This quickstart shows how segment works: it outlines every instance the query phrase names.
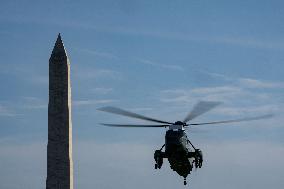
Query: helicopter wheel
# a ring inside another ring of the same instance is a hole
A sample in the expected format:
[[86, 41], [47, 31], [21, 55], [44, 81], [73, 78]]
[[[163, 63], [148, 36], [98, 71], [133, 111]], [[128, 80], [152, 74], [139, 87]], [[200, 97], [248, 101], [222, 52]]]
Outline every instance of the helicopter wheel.
[[184, 180], [184, 185], [187, 185], [187, 182], [185, 177]]
[[156, 165], [155, 163], [155, 169], [159, 168], [158, 167], [157, 163]]

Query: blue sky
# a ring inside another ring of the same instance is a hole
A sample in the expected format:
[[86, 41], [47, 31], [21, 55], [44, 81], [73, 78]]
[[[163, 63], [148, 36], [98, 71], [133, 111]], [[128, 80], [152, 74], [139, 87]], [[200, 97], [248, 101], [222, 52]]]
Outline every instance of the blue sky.
[[226, 125], [195, 127], [189, 135], [193, 143], [205, 152], [205, 166], [190, 176], [190, 187], [199, 188], [263, 188], [272, 187], [276, 189], [284, 188], [282, 177], [284, 173], [282, 158], [284, 154], [283, 141], [284, 43], [284, 5], [282, 1], [205, 1], [199, 0], [181, 1], [136, 1], [124, 0], [88, 1], [80, 2], [68, 0], [60, 1], [4, 1], [0, 2], [0, 80], [1, 84], [0, 107], [0, 188], [10, 189], [35, 188], [44, 188], [46, 175], [47, 116], [48, 90], [48, 60], [58, 33], [61, 33], [71, 64], [73, 111], [73, 134], [75, 178], [75, 188], [183, 188], [182, 179], [165, 164], [161, 171], [154, 171], [153, 151], [163, 144], [165, 129], [115, 129], [98, 126], [99, 122], [128, 123], [142, 123], [142, 122], [96, 111], [97, 108], [108, 105], [116, 106], [168, 121], [182, 120], [198, 100], [222, 101], [224, 103], [214, 110], [196, 119], [196, 122], [236, 118], [275, 113], [274, 119]]

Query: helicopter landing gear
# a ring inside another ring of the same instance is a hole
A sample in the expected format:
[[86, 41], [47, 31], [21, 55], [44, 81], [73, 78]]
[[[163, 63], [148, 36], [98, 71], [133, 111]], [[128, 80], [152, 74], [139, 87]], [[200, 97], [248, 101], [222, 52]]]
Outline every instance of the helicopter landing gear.
[[156, 163], [155, 164], [155, 169], [159, 168], [160, 169], [161, 169], [163, 162], [164, 154], [165, 153], [160, 150], [156, 150], [154, 154], [154, 158]]
[[165, 152], [162, 152], [162, 150], [165, 145], [164, 144], [161, 148], [161, 149], [155, 151], [154, 155], [155, 163], [156, 161], [155, 165], [155, 169], [159, 169], [157, 168], [161, 169], [163, 162], [163, 158], [165, 158]]
[[187, 182], [185, 177], [184, 180], [184, 185], [187, 185]]
[[196, 149], [195, 152], [195, 167], [197, 168], [201, 168], [202, 167], [203, 159], [202, 151], [200, 149]]
[[188, 143], [192, 146], [195, 151], [193, 152], [188, 153], [190, 154], [189, 156], [194, 158], [195, 168], [200, 168], [202, 167], [203, 159], [203, 155], [201, 150], [194, 147], [194, 146], [188, 139], [187, 142]]

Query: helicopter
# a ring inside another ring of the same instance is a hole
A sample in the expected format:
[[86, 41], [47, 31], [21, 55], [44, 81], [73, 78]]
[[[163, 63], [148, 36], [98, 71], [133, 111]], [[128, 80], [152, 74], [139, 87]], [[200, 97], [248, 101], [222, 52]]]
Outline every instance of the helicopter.
[[[254, 117], [247, 117], [239, 119], [233, 119], [229, 120], [208, 122], [198, 123], [191, 123], [192, 120], [201, 115], [209, 111], [217, 106], [221, 104], [221, 102], [203, 101], [199, 101], [187, 115], [183, 121], [170, 122], [152, 118], [115, 107], [109, 106], [98, 108], [97, 110], [110, 113], [134, 118], [147, 121], [158, 123], [159, 124], [149, 124], [145, 125], [131, 124], [117, 124], [101, 123], [101, 125], [113, 127], [132, 127], [139, 128], [143, 127], [152, 128], [163, 127], [168, 128], [165, 135], [165, 142], [162, 147], [154, 152], [155, 169], [161, 169], [164, 159], [168, 159], [171, 169], [177, 173], [184, 178], [184, 185], [187, 185], [187, 176], [192, 172], [193, 168], [197, 169], [202, 167], [203, 161], [203, 155], [201, 150], [195, 147], [192, 143], [188, 138], [185, 130], [191, 126], [207, 125], [212, 124], [219, 124], [239, 122], [257, 120], [262, 119], [269, 118], [273, 116], [272, 114], [268, 114], [260, 116]], [[163, 148], [165, 148], [163, 152]]]

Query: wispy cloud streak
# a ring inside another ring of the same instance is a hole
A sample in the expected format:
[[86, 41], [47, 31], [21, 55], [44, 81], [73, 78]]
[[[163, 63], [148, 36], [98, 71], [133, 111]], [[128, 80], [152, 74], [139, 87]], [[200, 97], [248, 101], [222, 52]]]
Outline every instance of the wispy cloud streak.
[[265, 88], [263, 89], [277, 88], [281, 86], [278, 82], [277, 84], [270, 82], [256, 82], [253, 80], [252, 84], [246, 80], [245, 83], [240, 83], [238, 79], [238, 85], [228, 85], [213, 87], [204, 87], [189, 89], [174, 89], [162, 90], [159, 97], [161, 102], [173, 104], [180, 107], [189, 106], [193, 106], [193, 104], [201, 100], [218, 101], [224, 102], [225, 104], [215, 109], [214, 112], [221, 115], [236, 115], [257, 114], [276, 113], [283, 112], [283, 108], [284, 104], [277, 99], [274, 94], [266, 90], [261, 92], [254, 89]]
[[248, 78], [239, 78], [238, 81], [240, 85], [241, 86], [249, 88], [265, 88], [269, 89], [278, 88], [284, 88], [284, 82], [273, 82], [260, 80]]
[[184, 71], [184, 68], [178, 65], [168, 64], [163, 64], [148, 60], [142, 59], [137, 60], [141, 63], [152, 66], [159, 68], [171, 70], [176, 71]]
[[106, 99], [102, 100], [74, 100], [73, 103], [74, 106], [81, 106], [92, 105], [105, 104], [114, 102], [117, 100], [109, 99]]
[[83, 28], [97, 31], [101, 32], [116, 33], [125, 35], [140, 36], [145, 36], [170, 40], [189, 41], [203, 42], [212, 43], [232, 45], [236, 46], [240, 46], [248, 48], [270, 49], [279, 50], [284, 50], [284, 41], [278, 40], [268, 40], [258, 39], [254, 37], [250, 36], [214, 36], [198, 35], [193, 33], [187, 32], [168, 31], [164, 30], [163, 31], [159, 30], [152, 30], [145, 28], [137, 29], [126, 27], [96, 27], [90, 24], [84, 23], [71, 23], [67, 26], [75, 27], [79, 27]]
[[284, 87], [284, 82], [274, 81], [268, 81], [259, 79], [243, 77], [233, 77], [218, 73], [215, 73], [203, 71], [201, 72], [204, 73], [214, 78], [217, 78], [222, 79], [225, 81], [229, 81], [233, 83], [233, 84], [243, 88], [254, 88], [273, 89], [279, 89], [277, 88], [283, 89]]
[[33, 17], [27, 17], [17, 16], [17, 19], [13, 18], [8, 18], [9, 22], [24, 23], [41, 24], [49, 25], [72, 28], [77, 28], [99, 32], [112, 33], [124, 35], [137, 36], [144, 36], [148, 37], [165, 39], [169, 40], [190, 41], [204, 42], [211, 43], [224, 44], [244, 47], [249, 48], [269, 49], [278, 50], [284, 50], [284, 41], [277, 39], [266, 40], [258, 38], [251, 36], [230, 36], [225, 34], [222, 36], [214, 36], [202, 35], [188, 32], [184, 32], [161, 30], [155, 30], [147, 28], [137, 28], [117, 26], [113, 27], [107, 26], [95, 26], [91, 23], [78, 21], [69, 21], [57, 19], [51, 20], [44, 20]]
[[15, 113], [10, 110], [6, 107], [0, 104], [0, 118], [1, 116], [4, 117], [10, 117], [18, 115], [18, 114]]
[[120, 58], [112, 53], [107, 52], [103, 52], [95, 50], [86, 49], [82, 48], [73, 48], [76, 50], [80, 52], [86, 53], [92, 55], [104, 58], [111, 59], [116, 59], [116, 60]]
[[122, 74], [119, 72], [114, 70], [106, 69], [95, 69], [89, 68], [91, 69], [85, 69], [79, 68], [74, 71], [74, 77], [76, 77], [80, 79], [92, 79], [99, 78], [116, 79], [120, 79], [122, 78]]
[[112, 92], [113, 90], [113, 88], [98, 87], [96, 88], [95, 88], [91, 90], [93, 93], [100, 94], [108, 94]]
[[48, 105], [47, 100], [45, 100], [35, 97], [30, 96], [28, 97], [22, 97], [22, 98], [24, 101], [21, 106], [21, 108], [28, 109], [47, 109]]

